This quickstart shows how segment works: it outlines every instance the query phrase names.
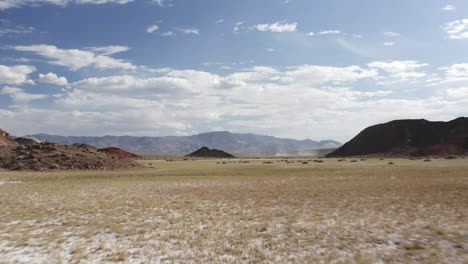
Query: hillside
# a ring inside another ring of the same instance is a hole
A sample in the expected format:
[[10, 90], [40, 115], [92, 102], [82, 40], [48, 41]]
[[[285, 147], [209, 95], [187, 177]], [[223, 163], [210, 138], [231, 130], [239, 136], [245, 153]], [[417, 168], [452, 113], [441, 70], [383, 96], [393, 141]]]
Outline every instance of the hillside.
[[37, 142], [33, 139], [21, 138], [16, 138], [16, 141], [12, 139], [6, 131], [0, 130], [0, 168], [12, 170], [33, 170], [37, 171], [56, 170], [105, 170], [126, 169], [135, 167], [138, 165], [130, 159], [122, 156], [117, 153], [111, 153], [105, 150], [100, 150], [92, 146], [84, 144], [64, 145], [47, 142]]
[[217, 149], [222, 149], [227, 152], [239, 154], [244, 153], [267, 153], [290, 152], [328, 148], [335, 148], [341, 146], [339, 142], [328, 140], [323, 141], [303, 140], [286, 139], [254, 134], [239, 134], [223, 131], [206, 133], [190, 136], [145, 137], [119, 136], [88, 137], [58, 136], [43, 134], [37, 134], [32, 136], [42, 141], [56, 142], [62, 144], [70, 145], [76, 143], [80, 143], [89, 144], [100, 148], [107, 147], [117, 147], [134, 153], [143, 154], [176, 155], [183, 155], [194, 151], [204, 146]]
[[210, 158], [235, 158], [234, 156], [221, 150], [215, 149], [210, 149], [206, 147], [203, 147], [189, 154], [185, 156], [187, 157], [191, 157]]
[[468, 151], [468, 117], [461, 117], [448, 122], [433, 122], [422, 119], [416, 120], [397, 120], [382, 124], [375, 125], [367, 128], [362, 131], [358, 135], [338, 149], [326, 156], [328, 157], [349, 156], [375, 154], [398, 155], [439, 155], [462, 154]]
[[7, 147], [16, 146], [17, 144], [15, 140], [6, 132], [0, 129], [0, 147]]

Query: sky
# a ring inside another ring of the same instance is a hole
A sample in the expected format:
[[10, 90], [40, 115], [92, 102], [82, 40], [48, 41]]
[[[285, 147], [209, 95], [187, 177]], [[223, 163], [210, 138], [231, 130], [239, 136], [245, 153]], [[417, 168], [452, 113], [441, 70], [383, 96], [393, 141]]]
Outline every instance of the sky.
[[379, 0], [329, 0], [325, 1], [291, 0], [0, 0], [0, 128], [18, 136], [39, 133], [81, 136], [122, 135], [143, 136], [189, 135], [213, 131], [229, 131], [237, 133], [252, 133], [299, 139], [347, 141], [368, 126], [397, 119], [425, 119], [433, 121], [446, 121], [468, 115], [468, 1], [464, 0]]

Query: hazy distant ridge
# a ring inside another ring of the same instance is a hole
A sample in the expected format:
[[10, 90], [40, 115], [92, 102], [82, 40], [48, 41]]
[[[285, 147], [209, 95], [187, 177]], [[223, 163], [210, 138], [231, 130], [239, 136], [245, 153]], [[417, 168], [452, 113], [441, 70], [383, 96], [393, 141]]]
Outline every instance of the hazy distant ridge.
[[134, 153], [143, 154], [159, 154], [166, 155], [171, 154], [180, 155], [190, 153], [204, 146], [223, 150], [230, 153], [263, 153], [288, 152], [328, 148], [337, 148], [342, 144], [332, 140], [319, 141], [286, 139], [270, 136], [251, 134], [240, 134], [223, 131], [206, 133], [190, 136], [145, 137], [121, 136], [86, 137], [64, 136], [41, 134], [31, 135], [42, 141], [47, 141], [70, 145], [76, 143], [83, 143], [92, 145], [99, 148], [108, 147], [117, 147]]

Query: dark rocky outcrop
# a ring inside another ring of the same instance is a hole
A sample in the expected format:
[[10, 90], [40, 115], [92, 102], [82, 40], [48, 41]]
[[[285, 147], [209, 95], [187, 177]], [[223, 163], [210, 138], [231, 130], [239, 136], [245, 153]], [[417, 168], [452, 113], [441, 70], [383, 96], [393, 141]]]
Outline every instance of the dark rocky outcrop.
[[211, 158], [235, 158], [234, 156], [221, 150], [215, 149], [210, 149], [207, 147], [203, 147], [189, 154], [185, 156], [188, 157], [192, 157]]
[[335, 151], [327, 155], [327, 157], [353, 156], [374, 154], [397, 155], [430, 155], [461, 154], [468, 152], [468, 118], [461, 117], [448, 122], [433, 122], [422, 119], [416, 120], [397, 120], [382, 124], [372, 126], [365, 129], [351, 140]]

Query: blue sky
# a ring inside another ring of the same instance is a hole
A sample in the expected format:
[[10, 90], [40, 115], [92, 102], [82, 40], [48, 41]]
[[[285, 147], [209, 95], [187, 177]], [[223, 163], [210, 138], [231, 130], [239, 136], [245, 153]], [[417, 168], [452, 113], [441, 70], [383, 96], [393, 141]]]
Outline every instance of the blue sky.
[[43, 133], [70, 135], [187, 135], [218, 130], [248, 132], [301, 139], [331, 139], [346, 141], [368, 125], [404, 118], [423, 118], [431, 120], [450, 120], [468, 113], [468, 2], [460, 0], [448, 1], [412, 1], [338, 0], [320, 1], [298, 0], [31, 0], [0, 0], [0, 127], [16, 135]]

